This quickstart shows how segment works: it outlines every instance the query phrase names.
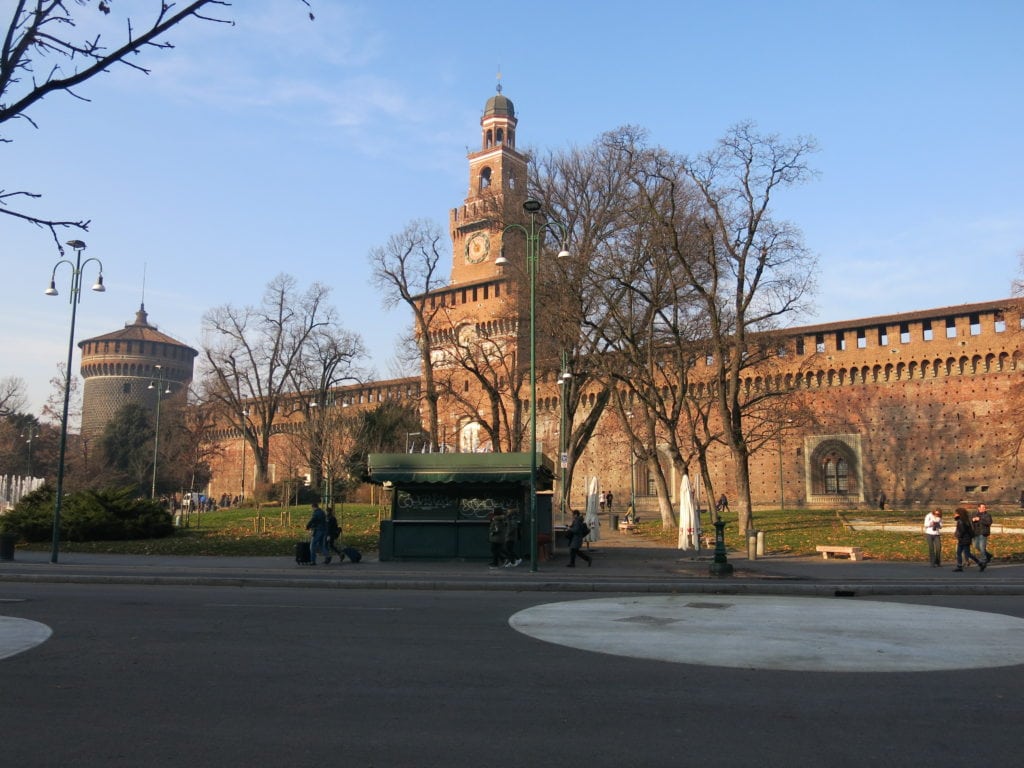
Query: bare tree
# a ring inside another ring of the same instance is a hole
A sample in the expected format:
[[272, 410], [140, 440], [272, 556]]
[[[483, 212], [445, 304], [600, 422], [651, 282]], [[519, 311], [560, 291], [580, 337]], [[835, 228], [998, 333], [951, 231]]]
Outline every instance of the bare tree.
[[431, 300], [430, 293], [446, 284], [447, 278], [443, 266], [448, 261], [449, 253], [444, 244], [444, 237], [435, 224], [426, 220], [416, 220], [409, 223], [401, 232], [390, 237], [386, 245], [372, 250], [368, 256], [372, 271], [371, 283], [381, 291], [383, 305], [388, 309], [404, 303], [413, 313], [414, 332], [423, 386], [422, 393], [427, 409], [427, 426], [431, 448], [436, 451], [439, 441], [438, 402], [440, 395], [433, 368], [433, 358], [436, 346], [431, 333], [436, 316], [445, 309], [440, 303]]
[[745, 407], [742, 380], [744, 372], [760, 357], [772, 353], [757, 336], [801, 315], [814, 287], [816, 260], [804, 246], [800, 230], [788, 222], [776, 220], [771, 216], [771, 203], [779, 190], [808, 181], [814, 174], [806, 159], [817, 149], [813, 139], [800, 137], [788, 142], [775, 135], [759, 134], [752, 123], [743, 123], [732, 128], [713, 150], [692, 158], [681, 158], [675, 170], [669, 165], [658, 175], [669, 185], [692, 184], [699, 199], [699, 233], [682, 239], [678, 226], [665, 228], [676, 241], [671, 246], [695, 293], [705, 308], [708, 324], [708, 346], [713, 365], [718, 413], [723, 425], [725, 441], [734, 457], [740, 530], [750, 530], [754, 521], [750, 501], [749, 450], [743, 422]]
[[[540, 326], [538, 356], [545, 369], [570, 374], [562, 379], [561, 390], [566, 426], [563, 448], [566, 454], [565, 489], [571, 488], [576, 464], [584, 453], [612, 397], [615, 383], [602, 363], [611, 349], [608, 339], [609, 307], [617, 301], [604, 278], [628, 236], [629, 223], [623, 213], [628, 201], [628, 189], [631, 179], [627, 158], [605, 134], [588, 146], [549, 153], [534, 160], [530, 191], [552, 218], [565, 224], [569, 231], [569, 258], [540, 260], [539, 303], [544, 309], [537, 321]], [[613, 134], [629, 140], [640, 131], [626, 127]], [[592, 404], [581, 406], [593, 396]]]
[[226, 305], [208, 311], [203, 319], [205, 357], [202, 375], [206, 401], [219, 405], [220, 416], [240, 432], [256, 458], [256, 481], [258, 485], [266, 481], [270, 453], [270, 439], [280, 421], [290, 415], [285, 409], [296, 404], [297, 386], [311, 375], [317, 350], [327, 337], [345, 338], [336, 320], [336, 311], [327, 303], [329, 288], [317, 282], [300, 295], [293, 277], [282, 274], [270, 281], [259, 305], [242, 308]]
[[[148, 49], [170, 49], [174, 47], [166, 38], [167, 33], [179, 24], [193, 18], [201, 21], [231, 24], [230, 20], [206, 15], [206, 10], [231, 6], [226, 0], [194, 0], [181, 6], [162, 0], [154, 0], [150, 5], [153, 15], [141, 25], [135, 23], [135, 17], [126, 14], [121, 20], [114, 12], [115, 0], [15, 0], [0, 50], [0, 125], [16, 118], [26, 120], [34, 127], [38, 127], [29, 111], [45, 97], [61, 91], [81, 101], [88, 101], [77, 89], [81, 85], [120, 64], [147, 75], [150, 70], [136, 58]], [[62, 252], [57, 229], [72, 228], [87, 231], [90, 221], [82, 219], [51, 219], [38, 217], [6, 207], [13, 198], [40, 198], [40, 193], [21, 190], [10, 191], [0, 188], [0, 212], [47, 229]], [[76, 37], [79, 27], [94, 27], [95, 23], [85, 23], [82, 15], [92, 10], [99, 14], [113, 34], [124, 34], [122, 42], [107, 46], [102, 32], [90, 37]], [[0, 136], [0, 143], [9, 143], [10, 139]], [[308, 7], [308, 0], [298, 0]]]
[[42, 416], [49, 421], [59, 425], [63, 417], [63, 401], [66, 387], [70, 387], [68, 418], [68, 430], [77, 433], [82, 413], [82, 399], [80, 391], [80, 379], [72, 374], [69, 381], [65, 363], [61, 363], [57, 365], [58, 375], [50, 379], [50, 384], [52, 389], [42, 409]]
[[[480, 442], [479, 449], [497, 452], [521, 451], [526, 440], [523, 399], [526, 372], [520, 358], [522, 351], [512, 343], [519, 322], [517, 317], [494, 317], [485, 324], [462, 324], [434, 355], [434, 375], [436, 384], [450, 402], [458, 409], [455, 415], [464, 422], [478, 424], [487, 437]], [[463, 381], [462, 374], [468, 374], [478, 386], [469, 388], [458, 385]], [[454, 327], [454, 323], [447, 323], [445, 327]]]
[[333, 497], [332, 489], [324, 486], [324, 480], [330, 481], [336, 478], [351, 441], [349, 437], [351, 419], [342, 415], [348, 404], [336, 397], [335, 389], [345, 383], [366, 380], [366, 372], [358, 365], [365, 356], [365, 349], [361, 337], [333, 325], [315, 329], [309, 336], [303, 365], [293, 367], [290, 374], [295, 392], [300, 393], [295, 406], [303, 415], [302, 421], [291, 435], [294, 445], [309, 471], [314, 491], [330, 503]]
[[23, 411], [27, 404], [26, 383], [22, 378], [15, 376], [8, 376], [0, 379], [0, 418], [6, 418]]

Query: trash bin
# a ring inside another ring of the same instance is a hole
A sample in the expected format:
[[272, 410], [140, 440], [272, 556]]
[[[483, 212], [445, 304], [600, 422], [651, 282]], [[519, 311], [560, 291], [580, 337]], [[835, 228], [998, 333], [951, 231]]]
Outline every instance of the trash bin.
[[15, 546], [18, 538], [17, 535], [10, 533], [0, 533], [0, 561], [10, 561], [14, 560]]
[[614, 532], [618, 531], [619, 521], [619, 514], [610, 514], [610, 531]]

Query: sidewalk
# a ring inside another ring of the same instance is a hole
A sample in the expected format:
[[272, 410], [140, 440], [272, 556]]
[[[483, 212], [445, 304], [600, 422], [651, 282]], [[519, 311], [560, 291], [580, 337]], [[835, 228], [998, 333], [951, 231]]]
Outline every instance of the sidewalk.
[[57, 564], [49, 563], [49, 552], [17, 550], [13, 561], [0, 561], [0, 585], [11, 582], [158, 584], [263, 587], [308, 587], [325, 588], [589, 592], [761, 594], [818, 596], [964, 594], [1024, 595], [1024, 564], [993, 562], [983, 574], [975, 567], [954, 574], [951, 563], [933, 569], [925, 562], [858, 561], [770, 555], [751, 561], [735, 552], [729, 554], [734, 576], [723, 578], [711, 575], [712, 551], [686, 552], [657, 545], [628, 534], [610, 533], [592, 546], [593, 567], [579, 561], [576, 568], [568, 569], [566, 552], [557, 552], [553, 560], [540, 563], [533, 573], [527, 560], [517, 568], [488, 569], [486, 562], [442, 561], [378, 561], [371, 552], [358, 564], [333, 562], [329, 565], [299, 566], [287, 557], [184, 557], [61, 553]]

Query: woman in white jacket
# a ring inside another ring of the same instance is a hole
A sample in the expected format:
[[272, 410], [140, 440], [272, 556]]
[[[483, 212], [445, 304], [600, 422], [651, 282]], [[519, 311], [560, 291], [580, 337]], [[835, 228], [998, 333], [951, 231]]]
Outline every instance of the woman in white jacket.
[[924, 531], [928, 547], [929, 560], [932, 567], [940, 567], [941, 563], [941, 540], [940, 533], [942, 525], [942, 514], [940, 509], [935, 509], [926, 515], [924, 522]]

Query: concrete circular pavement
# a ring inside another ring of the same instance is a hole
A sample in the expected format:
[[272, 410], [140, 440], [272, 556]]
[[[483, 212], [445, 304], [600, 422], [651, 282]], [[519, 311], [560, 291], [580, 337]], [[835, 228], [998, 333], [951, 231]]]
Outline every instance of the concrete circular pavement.
[[0, 616], [0, 659], [4, 659], [30, 649], [46, 641], [53, 632], [47, 625], [34, 621], [12, 617]]
[[683, 594], [582, 600], [544, 604], [519, 611], [508, 620], [514, 629], [537, 639], [594, 652], [707, 666], [798, 671], [867, 672], [958, 670], [1024, 664], [1024, 619], [977, 611], [910, 604], [833, 598]]

